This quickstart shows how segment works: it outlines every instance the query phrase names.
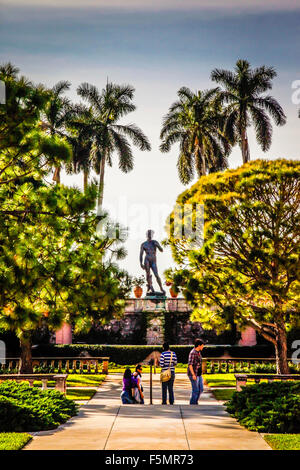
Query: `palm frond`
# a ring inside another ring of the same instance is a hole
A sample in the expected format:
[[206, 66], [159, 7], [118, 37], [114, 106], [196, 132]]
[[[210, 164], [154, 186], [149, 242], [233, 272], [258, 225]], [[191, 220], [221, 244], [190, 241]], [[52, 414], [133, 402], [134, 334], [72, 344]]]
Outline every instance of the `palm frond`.
[[237, 109], [229, 107], [225, 113], [226, 116], [225, 121], [224, 130], [224, 134], [227, 138], [232, 145], [236, 142], [237, 138], [238, 131], [237, 126], [239, 118], [239, 114], [237, 110]]
[[111, 130], [111, 135], [114, 142], [114, 147], [117, 152], [119, 156], [119, 166], [120, 170], [126, 173], [132, 170], [133, 168], [133, 156], [130, 145], [126, 138], [122, 135], [114, 130]]
[[113, 128], [116, 129], [124, 135], [125, 135], [131, 138], [133, 142], [133, 144], [137, 146], [140, 150], [144, 151], [145, 150], [150, 151], [151, 147], [150, 143], [148, 139], [139, 127], [133, 124], [129, 124], [131, 125], [113, 125]]
[[221, 84], [230, 90], [235, 90], [237, 85], [237, 81], [235, 76], [233, 72], [227, 70], [221, 69], [217, 69], [216, 67], [211, 73], [211, 80], [217, 83]]
[[20, 69], [12, 64], [11, 62], [9, 62], [2, 64], [0, 67], [0, 74], [5, 78], [10, 78], [17, 79], [17, 77], [20, 71]]
[[261, 109], [254, 106], [250, 106], [250, 111], [255, 128], [256, 138], [258, 142], [261, 146], [263, 151], [267, 151], [270, 148], [272, 140], [272, 128], [270, 120], [266, 113]]
[[185, 185], [189, 184], [192, 180], [194, 176], [194, 167], [193, 156], [194, 155], [181, 152], [178, 159], [177, 164], [178, 172], [180, 181]]
[[188, 87], [181, 87], [177, 93], [177, 94], [181, 100], [183, 99], [188, 101], [192, 100], [195, 95]]
[[90, 105], [94, 107], [97, 112], [101, 111], [101, 101], [99, 92], [95, 86], [85, 82], [78, 86], [77, 90], [77, 94], [84, 99], [90, 103]]
[[262, 98], [256, 98], [254, 101], [255, 106], [260, 108], [263, 109], [267, 110], [274, 120], [276, 125], [280, 125], [281, 126], [285, 124], [286, 122], [286, 116], [283, 110], [283, 109], [277, 101], [276, 99], [271, 96], [269, 95]]
[[167, 136], [164, 139], [164, 140], [160, 146], [160, 148], [159, 146], [161, 152], [166, 153], [170, 151], [172, 145], [178, 142], [181, 142], [184, 136], [184, 133], [181, 131], [174, 130], [174, 131], [169, 132]]
[[70, 89], [71, 85], [72, 84], [68, 81], [67, 81], [61, 80], [63, 81], [60, 81], [53, 86], [51, 90], [56, 97], [59, 97], [61, 94]]

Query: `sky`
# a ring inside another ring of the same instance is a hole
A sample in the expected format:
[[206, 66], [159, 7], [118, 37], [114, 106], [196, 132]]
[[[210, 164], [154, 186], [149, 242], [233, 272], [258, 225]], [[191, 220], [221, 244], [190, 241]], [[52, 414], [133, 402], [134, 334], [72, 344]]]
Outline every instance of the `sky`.
[[[252, 131], [249, 136], [251, 158], [283, 158], [298, 159], [300, 122], [298, 115], [300, 104], [300, 24], [300, 0], [277, 1], [245, 0], [153, 0], [148, 3], [136, 0], [63, 0], [41, 1], [11, 0], [7, 2], [0, 1], [0, 63], [10, 61], [21, 69], [21, 73], [37, 83], [41, 82], [50, 87], [60, 80], [69, 80], [72, 84], [69, 96], [76, 102], [80, 101], [76, 93], [77, 86], [84, 81], [101, 88], [105, 86], [107, 79], [116, 83], [129, 83], [135, 87], [135, 103], [138, 109], [123, 119], [123, 123], [136, 123], [148, 137], [152, 146], [151, 153], [134, 150], [135, 162], [133, 172], [122, 174], [115, 157], [113, 168], [108, 168], [105, 176], [104, 207], [109, 210], [114, 219], [122, 222], [130, 230], [126, 244], [128, 255], [120, 265], [134, 275], [144, 274], [139, 265], [139, 246], [144, 241], [146, 229], [153, 228], [158, 242], [165, 238], [164, 223], [178, 196], [185, 188], [179, 181], [176, 166], [178, 150], [175, 146], [167, 155], [159, 152], [159, 135], [163, 118], [181, 86], [186, 86], [194, 90], [211, 88], [216, 85], [209, 78], [214, 67], [232, 69], [238, 59], [247, 59], [253, 67], [264, 65], [275, 67], [277, 74], [271, 94], [281, 103], [287, 116], [287, 124], [283, 127], [274, 127], [273, 143], [269, 152], [263, 153], [256, 143]], [[170, 252], [166, 250], [158, 255], [158, 266], [161, 273], [173, 264]], [[67, 184], [82, 187], [82, 175], [68, 176], [63, 173], [62, 180]], [[228, 160], [231, 168], [241, 165], [241, 153], [237, 146]]]

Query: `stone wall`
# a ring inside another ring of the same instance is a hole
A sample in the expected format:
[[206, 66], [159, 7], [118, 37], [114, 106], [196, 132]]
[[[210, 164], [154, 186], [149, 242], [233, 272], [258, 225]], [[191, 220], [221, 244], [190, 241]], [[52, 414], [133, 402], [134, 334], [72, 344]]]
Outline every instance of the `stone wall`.
[[192, 344], [196, 338], [203, 337], [212, 344], [236, 344], [235, 332], [224, 333], [223, 335], [217, 336], [214, 331], [208, 330], [204, 331], [200, 323], [190, 321], [191, 308], [184, 299], [170, 299], [163, 300], [139, 299], [129, 299], [127, 302], [124, 315], [121, 319], [113, 320], [106, 325], [95, 325], [91, 331], [86, 335], [77, 335], [74, 339], [75, 342], [81, 342], [99, 344], [160, 344], [164, 341], [168, 341], [171, 344]]

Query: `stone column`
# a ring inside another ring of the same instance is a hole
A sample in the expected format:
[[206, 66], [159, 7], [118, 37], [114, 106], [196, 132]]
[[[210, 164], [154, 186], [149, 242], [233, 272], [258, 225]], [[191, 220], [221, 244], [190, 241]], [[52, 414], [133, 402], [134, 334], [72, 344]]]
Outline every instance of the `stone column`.
[[55, 335], [56, 339], [56, 344], [72, 344], [72, 328], [70, 324], [64, 323], [61, 329], [57, 331], [56, 331]]
[[257, 344], [256, 337], [256, 333], [255, 329], [249, 326], [246, 327], [246, 328], [241, 331], [241, 338], [239, 341], [239, 346], [253, 346]]

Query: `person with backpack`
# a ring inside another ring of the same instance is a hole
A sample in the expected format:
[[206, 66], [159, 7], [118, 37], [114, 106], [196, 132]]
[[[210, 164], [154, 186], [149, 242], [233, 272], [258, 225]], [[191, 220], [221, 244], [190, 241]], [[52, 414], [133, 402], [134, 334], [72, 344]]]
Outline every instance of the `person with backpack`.
[[190, 400], [190, 405], [197, 405], [200, 396], [203, 391], [202, 365], [202, 357], [201, 352], [204, 346], [204, 342], [198, 338], [195, 342], [195, 347], [191, 351], [189, 355], [188, 364], [188, 368], [187, 373], [192, 385], [192, 392]]
[[162, 392], [162, 404], [165, 405], [167, 404], [167, 391], [169, 395], [169, 401], [170, 405], [174, 405], [174, 393], [173, 389], [175, 378], [175, 367], [177, 364], [177, 357], [175, 352], [171, 351], [168, 343], [163, 343], [163, 351], [160, 357], [161, 376]]

